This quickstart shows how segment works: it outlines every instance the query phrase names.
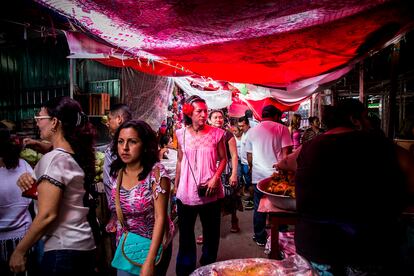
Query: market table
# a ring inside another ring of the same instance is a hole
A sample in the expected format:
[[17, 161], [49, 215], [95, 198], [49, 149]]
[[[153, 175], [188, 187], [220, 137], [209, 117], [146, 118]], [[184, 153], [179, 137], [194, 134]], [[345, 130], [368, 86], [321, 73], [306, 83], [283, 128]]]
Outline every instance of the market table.
[[258, 211], [261, 212], [268, 213], [270, 217], [271, 229], [271, 252], [269, 256], [270, 259], [281, 259], [280, 251], [279, 246], [279, 225], [295, 225], [297, 221], [297, 214], [295, 211], [291, 211], [280, 209], [274, 206], [267, 197], [265, 194], [262, 198], [259, 204]]

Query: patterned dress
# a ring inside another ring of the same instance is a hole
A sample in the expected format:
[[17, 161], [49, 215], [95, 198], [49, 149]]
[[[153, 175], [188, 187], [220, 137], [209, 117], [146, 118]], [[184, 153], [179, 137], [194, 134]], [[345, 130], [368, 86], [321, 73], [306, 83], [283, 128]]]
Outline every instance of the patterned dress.
[[[160, 163], [156, 163], [153, 168], [153, 169], [144, 180], [138, 181], [136, 186], [129, 190], [124, 189], [121, 184], [120, 193], [120, 203], [125, 223], [129, 231], [150, 239], [152, 238], [155, 220], [154, 200], [158, 197], [159, 193], [165, 193], [166, 191], [161, 187], [159, 182], [156, 182], [156, 176], [155, 178], [154, 168], [158, 167], [160, 171], [160, 178], [165, 177], [169, 178], [164, 166]], [[112, 186], [111, 201], [110, 208], [116, 218], [115, 196], [116, 198], [116, 178], [111, 177]], [[118, 220], [116, 223], [117, 234], [116, 236], [118, 241], [123, 232], [123, 230]], [[168, 238], [171, 238], [174, 230], [174, 225], [168, 216], [169, 232]], [[153, 193], [152, 185], [156, 185]]]

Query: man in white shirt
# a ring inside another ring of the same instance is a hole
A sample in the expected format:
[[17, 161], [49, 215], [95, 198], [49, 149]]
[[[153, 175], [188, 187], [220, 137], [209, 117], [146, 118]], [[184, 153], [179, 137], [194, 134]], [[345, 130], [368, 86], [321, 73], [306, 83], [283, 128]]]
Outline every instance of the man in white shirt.
[[255, 127], [259, 122], [260, 121], [258, 121], [253, 117], [253, 113], [252, 110], [248, 109], [245, 112], [245, 117], [248, 119], [250, 127], [251, 128]]
[[288, 128], [282, 124], [278, 123], [281, 116], [281, 111], [272, 105], [268, 105], [263, 108], [262, 113], [262, 122], [247, 132], [246, 143], [247, 160], [252, 173], [252, 181], [254, 188], [254, 213], [253, 217], [254, 231], [254, 239], [259, 246], [264, 246], [267, 238], [267, 234], [265, 230], [266, 222], [266, 214], [257, 211], [260, 200], [263, 195], [257, 188], [257, 182], [272, 175], [274, 171], [273, 164], [274, 164], [286, 157], [292, 144]]

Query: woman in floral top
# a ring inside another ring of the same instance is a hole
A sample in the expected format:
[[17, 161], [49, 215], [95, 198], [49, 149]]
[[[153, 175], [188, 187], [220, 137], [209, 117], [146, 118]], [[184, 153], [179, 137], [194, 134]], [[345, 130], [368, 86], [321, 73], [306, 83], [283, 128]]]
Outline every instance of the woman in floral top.
[[[111, 197], [111, 210], [116, 218], [115, 198], [116, 192], [116, 179], [121, 169], [123, 169], [123, 173], [120, 191], [120, 203], [126, 227], [129, 231], [153, 240], [152, 241], [149, 252], [145, 262], [142, 267], [141, 271], [141, 275], [165, 275], [171, 258], [172, 247], [171, 242], [171, 236], [173, 225], [167, 214], [167, 210], [170, 188], [170, 180], [162, 164], [159, 163], [158, 156], [158, 148], [155, 133], [148, 124], [143, 121], [138, 121], [132, 120], [121, 125], [114, 136], [114, 141], [112, 151], [116, 158], [111, 165], [111, 169], [110, 174], [112, 178], [113, 187]], [[161, 261], [155, 267], [155, 260], [158, 248], [162, 244], [169, 244], [164, 250]], [[118, 242], [123, 230], [118, 220], [116, 224], [117, 238]], [[118, 270], [118, 275], [131, 275], [124, 271]], [[160, 175], [156, 177], [156, 167]]]

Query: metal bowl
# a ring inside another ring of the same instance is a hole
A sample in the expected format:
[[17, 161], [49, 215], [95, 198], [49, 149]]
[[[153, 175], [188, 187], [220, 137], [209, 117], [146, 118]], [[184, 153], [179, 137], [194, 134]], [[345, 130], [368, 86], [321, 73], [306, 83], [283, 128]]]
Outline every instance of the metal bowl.
[[278, 195], [271, 193], [267, 192], [266, 189], [273, 177], [269, 177], [262, 180], [258, 182], [257, 186], [258, 190], [265, 194], [272, 204], [278, 208], [286, 210], [295, 211], [296, 209], [296, 199], [288, 196]]

